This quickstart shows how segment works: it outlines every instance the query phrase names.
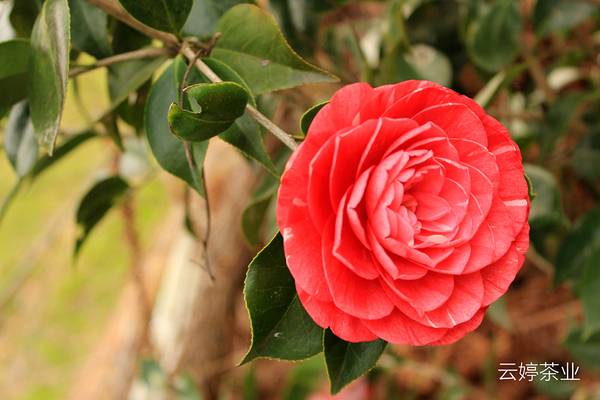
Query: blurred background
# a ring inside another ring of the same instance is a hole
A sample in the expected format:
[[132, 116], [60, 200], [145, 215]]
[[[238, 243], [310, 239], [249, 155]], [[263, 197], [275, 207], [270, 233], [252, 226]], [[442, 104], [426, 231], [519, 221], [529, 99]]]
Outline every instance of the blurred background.
[[[99, 399], [271, 399], [329, 399], [327, 378], [321, 356], [301, 363], [258, 360], [236, 368], [250, 345], [250, 326], [243, 299], [243, 283], [249, 260], [274, 234], [273, 198], [251, 197], [265, 175], [228, 146], [212, 139], [206, 163], [208, 195], [211, 203], [211, 231], [206, 252], [197, 234], [207, 222], [204, 204], [181, 181], [160, 169], [148, 148], [136, 110], [143, 109], [146, 93], [142, 86], [128, 99], [129, 113], [119, 111], [112, 121], [98, 120], [111, 103], [111, 72], [101, 68], [70, 80], [59, 144], [91, 129], [101, 134], [87, 138], [24, 184], [13, 154], [5, 148], [0, 155], [0, 199], [5, 200], [0, 228], [0, 398], [6, 400]], [[306, 110], [327, 99], [343, 85], [363, 80], [375, 86], [411, 79], [429, 79], [471, 97], [506, 126], [521, 149], [526, 171], [537, 195], [531, 207], [531, 247], [523, 267], [505, 296], [492, 305], [480, 327], [455, 344], [436, 347], [389, 346], [376, 368], [337, 395], [341, 399], [600, 399], [600, 40], [600, 0], [399, 0], [377, 1], [317, 0], [262, 0], [255, 3], [273, 14], [291, 47], [304, 59], [340, 77], [340, 84], [313, 84], [257, 97], [258, 108], [285, 131], [299, 135], [299, 119]], [[77, 210], [86, 193], [99, 181], [117, 173], [132, 186], [125, 197], [103, 217], [74, 257], [74, 248], [83, 228], [76, 223]], [[0, 1], [0, 40], [29, 35], [37, 10], [37, 0]], [[239, 227], [245, 208], [258, 206], [267, 210], [259, 236], [244, 238]], [[214, 1], [215, 20], [239, 0]], [[92, 56], [74, 50], [71, 61], [82, 65], [93, 61]], [[267, 136], [266, 145], [275, 155], [280, 144]], [[4, 143], [7, 117], [0, 119], [0, 137]], [[122, 150], [114, 138], [115, 130], [122, 141]], [[107, 23], [114, 33], [115, 20]]]

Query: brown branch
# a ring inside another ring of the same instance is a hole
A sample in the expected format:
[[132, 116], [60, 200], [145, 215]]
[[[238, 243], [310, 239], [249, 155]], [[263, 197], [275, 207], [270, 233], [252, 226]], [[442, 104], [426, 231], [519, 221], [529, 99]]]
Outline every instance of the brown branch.
[[68, 77], [72, 78], [83, 73], [99, 68], [114, 65], [125, 62], [168, 55], [169, 56], [173, 57], [178, 53], [172, 48], [145, 48], [138, 50], [120, 54], [99, 60], [92, 65], [73, 68], [68, 72]]
[[154, 39], [156, 39], [162, 42], [168, 47], [179, 47], [179, 40], [172, 34], [156, 30], [143, 24], [131, 16], [121, 5], [118, 1], [112, 0], [84, 0], [89, 3], [103, 10], [107, 13], [146, 35]]

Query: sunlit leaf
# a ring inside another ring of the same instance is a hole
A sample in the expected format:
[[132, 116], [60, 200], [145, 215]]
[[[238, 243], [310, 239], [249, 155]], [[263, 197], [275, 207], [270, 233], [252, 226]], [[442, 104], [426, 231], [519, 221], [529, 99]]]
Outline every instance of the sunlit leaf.
[[225, 13], [219, 22], [217, 29], [222, 34], [211, 54], [211, 58], [220, 60], [236, 71], [249, 86], [251, 91], [254, 95], [288, 88], [307, 83], [324, 82], [334, 82], [338, 79], [326, 72], [307, 63], [295, 54], [286, 42], [272, 16], [254, 5], [242, 4], [232, 8]]
[[196, 142], [207, 140], [227, 130], [237, 119], [243, 115], [250, 96], [247, 90], [237, 83], [230, 82], [198, 84], [187, 87], [184, 91], [195, 99], [200, 108], [200, 112], [192, 112], [181, 109], [176, 102], [172, 104], [168, 115], [170, 128], [174, 135], [182, 140]]
[[9, 160], [17, 174], [20, 178], [24, 177], [29, 171], [37, 160], [39, 147], [37, 142], [35, 136], [29, 113], [28, 101], [24, 100], [13, 107], [9, 116], [5, 130], [4, 141], [4, 149]]
[[24, 39], [15, 39], [0, 43], [0, 73], [0, 109], [7, 108], [26, 98], [27, 94], [27, 86], [28, 66], [30, 42]]
[[68, 0], [70, 15], [71, 13], [71, 25], [72, 45], [98, 59], [104, 58], [112, 55], [107, 33], [107, 16], [104, 11], [83, 0]]
[[450, 86], [452, 79], [452, 66], [448, 58], [442, 53], [428, 45], [424, 44], [419, 44], [411, 47], [409, 52], [404, 52], [404, 47], [402, 44], [397, 46], [388, 54], [382, 60], [379, 68], [378, 85], [391, 84], [411, 79], [424, 80], [429, 80], [445, 86]]
[[78, 254], [82, 245], [90, 232], [103, 217], [124, 194], [129, 186], [121, 177], [110, 177], [95, 184], [87, 193], [81, 201], [76, 216], [76, 221], [80, 229], [76, 242], [74, 254]]
[[273, 239], [255, 258], [250, 265], [244, 291], [252, 328], [252, 346], [240, 364], [248, 362], [257, 357], [265, 357], [286, 360], [301, 360], [314, 356], [322, 351], [322, 341], [323, 329], [314, 322], [303, 307], [296, 292], [294, 280], [286, 266], [282, 235], [277, 234]]
[[67, 73], [69, 58], [69, 28], [70, 24], [67, 0], [46, 0], [33, 28], [29, 60], [28, 87], [28, 93], [31, 116], [37, 141], [47, 149], [48, 153], [52, 154], [60, 122], [67, 89]]
[[129, 14], [139, 21], [146, 25], [158, 30], [179, 35], [190, 13], [193, 4], [193, 0], [118, 0]]
[[347, 342], [337, 337], [330, 329], [325, 329], [323, 342], [325, 361], [329, 378], [331, 395], [334, 395], [341, 391], [348, 384], [357, 379], [372, 369], [380, 358], [384, 351], [388, 343], [380, 338], [373, 341], [355, 343]]

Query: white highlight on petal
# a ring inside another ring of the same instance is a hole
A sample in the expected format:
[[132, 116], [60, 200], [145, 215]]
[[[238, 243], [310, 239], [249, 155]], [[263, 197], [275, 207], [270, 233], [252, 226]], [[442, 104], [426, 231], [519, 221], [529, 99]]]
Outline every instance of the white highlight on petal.
[[527, 200], [525, 199], [516, 199], [518, 200], [513, 200], [504, 202], [504, 203], [507, 207], [511, 207], [526, 206], [527, 204]]
[[425, 319], [427, 320], [431, 327], [436, 328], [437, 328], [439, 327], [435, 325], [429, 318], [425, 313]]
[[434, 243], [439, 244], [440, 244], [444, 243], [448, 241], [447, 237], [446, 237], [442, 235], [430, 235], [427, 240]]
[[295, 205], [299, 207], [304, 207], [308, 204], [299, 198], [293, 198], [295, 199], [291, 202]]
[[282, 235], [285, 241], [293, 237], [294, 236], [292, 232], [292, 228], [288, 228], [290, 227], [283, 229]]
[[497, 149], [491, 154], [497, 155], [496, 156], [510, 151], [514, 151], [517, 149], [513, 146], [511, 145], [507, 145], [509, 146], [505, 146]]
[[447, 308], [446, 312], [451, 321], [454, 326], [458, 325], [457, 324], [453, 318], [449, 310]]

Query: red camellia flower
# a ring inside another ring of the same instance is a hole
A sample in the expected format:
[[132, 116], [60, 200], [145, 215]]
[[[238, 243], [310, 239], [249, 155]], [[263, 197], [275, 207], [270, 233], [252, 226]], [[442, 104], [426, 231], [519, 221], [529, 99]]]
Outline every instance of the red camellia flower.
[[374, 89], [365, 83], [349, 85], [338, 91], [314, 118], [305, 140], [292, 155], [282, 178], [277, 207], [277, 220], [284, 239], [285, 256], [302, 304], [316, 323], [325, 328], [329, 327], [339, 337], [352, 343], [380, 338], [393, 343], [419, 345], [452, 343], [479, 326], [489, 305], [505, 292], [523, 263], [528, 246], [528, 218], [530, 203], [519, 149], [505, 128], [472, 100], [428, 81], [407, 81]]

